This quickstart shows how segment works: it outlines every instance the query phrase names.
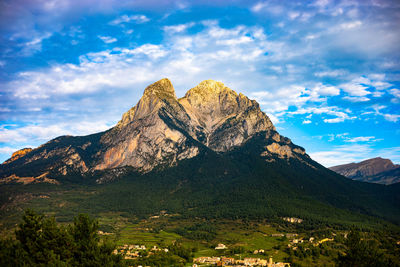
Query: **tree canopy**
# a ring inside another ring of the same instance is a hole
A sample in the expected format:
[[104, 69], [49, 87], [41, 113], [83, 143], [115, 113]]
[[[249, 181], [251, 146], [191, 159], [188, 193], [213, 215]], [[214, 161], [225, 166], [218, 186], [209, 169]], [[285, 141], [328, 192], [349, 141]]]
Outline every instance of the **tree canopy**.
[[11, 239], [0, 239], [0, 266], [118, 266], [122, 265], [122, 259], [120, 255], [112, 254], [115, 246], [106, 241], [101, 241], [98, 234], [98, 222], [90, 218], [86, 215], [80, 215], [75, 218], [73, 224], [66, 226], [58, 225], [53, 217], [46, 217], [31, 210], [27, 210], [23, 217], [23, 221], [15, 232], [15, 240]]

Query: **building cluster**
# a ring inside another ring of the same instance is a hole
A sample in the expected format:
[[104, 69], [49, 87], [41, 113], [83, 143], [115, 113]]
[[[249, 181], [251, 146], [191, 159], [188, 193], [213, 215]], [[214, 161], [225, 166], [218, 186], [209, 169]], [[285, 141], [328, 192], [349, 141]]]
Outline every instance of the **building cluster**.
[[256, 266], [277, 267], [290, 267], [290, 263], [277, 262], [273, 262], [272, 257], [267, 260], [268, 259], [252, 258], [237, 259], [225, 257], [198, 257], [200, 258], [196, 258], [192, 261], [194, 262], [193, 267], [198, 267], [204, 265], [228, 266], [236, 266], [240, 267], [245, 266]]
[[292, 217], [283, 217], [282, 219], [285, 221], [292, 223], [302, 223], [303, 221], [303, 219]]
[[151, 249], [147, 249], [145, 245], [132, 245], [124, 244], [113, 251], [114, 254], [123, 254], [125, 259], [135, 259], [139, 257], [140, 257], [140, 252], [143, 251], [148, 251], [148, 255], [150, 255], [155, 252], [157, 251], [161, 251], [168, 252], [168, 248], [158, 248], [157, 246], [153, 246]]
[[290, 242], [288, 245], [288, 247], [294, 249], [292, 250], [297, 250], [297, 245], [308, 241], [311, 244], [313, 244], [313, 246], [318, 246], [323, 243], [333, 241], [335, 240], [332, 238], [325, 238], [319, 241], [315, 241], [315, 238], [313, 237], [311, 237], [307, 240], [302, 239], [304, 238], [297, 238], [290, 240]]
[[107, 235], [112, 235], [115, 233], [104, 232], [100, 230], [99, 232], [98, 230], [98, 234], [100, 235], [104, 235], [109, 236]]
[[227, 246], [221, 243], [219, 243], [215, 248], [216, 250], [220, 250], [227, 249]]

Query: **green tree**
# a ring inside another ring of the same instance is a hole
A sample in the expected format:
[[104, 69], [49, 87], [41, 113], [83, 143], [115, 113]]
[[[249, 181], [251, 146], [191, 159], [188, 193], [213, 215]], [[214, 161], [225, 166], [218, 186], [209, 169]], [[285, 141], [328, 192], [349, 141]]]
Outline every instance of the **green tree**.
[[75, 264], [79, 266], [113, 266], [117, 263], [119, 263], [119, 257], [112, 253], [115, 247], [111, 244], [107, 242], [100, 242], [98, 231], [98, 222], [90, 218], [86, 215], [81, 214], [74, 219], [73, 227], [70, 228], [70, 231], [73, 237], [75, 246], [74, 253]]
[[345, 254], [338, 257], [337, 264], [340, 267], [351, 266], [364, 267], [371, 267], [390, 266], [384, 254], [379, 251], [376, 243], [374, 240], [368, 241], [362, 238], [360, 231], [352, 230], [348, 235], [347, 239], [345, 242], [346, 247]]
[[37, 214], [31, 210], [27, 210], [23, 217], [23, 221], [19, 226], [15, 233], [17, 241], [15, 245], [17, 249], [22, 250], [19, 254], [24, 255], [23, 260], [30, 265], [49, 265], [51, 264], [55, 266], [63, 265], [63, 263], [70, 263], [72, 257], [73, 243], [71, 237], [66, 228], [57, 226], [54, 218], [46, 218], [42, 215]]
[[98, 227], [98, 223], [86, 215], [79, 215], [75, 220], [73, 225], [66, 227], [57, 225], [54, 217], [48, 218], [42, 215], [37, 214], [31, 210], [27, 210], [23, 217], [23, 221], [15, 232], [15, 240], [10, 239], [0, 240], [0, 266], [112, 266], [121, 265], [121, 255], [113, 255], [114, 246], [107, 242], [101, 242], [97, 233]]

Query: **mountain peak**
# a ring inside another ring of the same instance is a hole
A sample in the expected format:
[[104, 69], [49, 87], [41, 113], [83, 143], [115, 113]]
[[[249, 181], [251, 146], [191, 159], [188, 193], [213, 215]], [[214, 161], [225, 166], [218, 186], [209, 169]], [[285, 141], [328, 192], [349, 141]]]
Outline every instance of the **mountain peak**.
[[135, 106], [123, 114], [122, 118], [117, 126], [121, 127], [128, 124], [134, 120], [145, 117], [158, 111], [161, 106], [163, 106], [163, 101], [172, 102], [177, 102], [177, 97], [176, 97], [174, 88], [171, 82], [168, 78], [164, 78], [146, 87], [142, 97], [139, 101], [136, 106]]
[[257, 102], [249, 99], [240, 93], [240, 95], [220, 82], [212, 80], [206, 80], [189, 90], [183, 98], [179, 99], [179, 103], [184, 107], [190, 118], [204, 130], [204, 134], [206, 138], [205, 145], [214, 150], [220, 152], [227, 151], [242, 144], [257, 133], [264, 131], [276, 130], [275, 129], [268, 117], [262, 112]]
[[160, 80], [146, 87], [146, 88], [143, 95], [149, 97], [156, 96], [162, 99], [171, 97], [176, 99], [175, 91], [173, 86], [171, 82], [168, 78], [164, 78]]
[[[382, 158], [380, 157], [376, 157], [362, 161], [358, 163], [353, 163], [341, 165], [330, 167], [330, 169], [340, 174], [352, 179], [357, 180], [363, 181], [380, 183], [387, 184], [391, 183], [392, 176], [388, 179], [382, 176], [384, 173], [400, 168], [400, 166], [395, 164], [389, 159]], [[381, 178], [377, 180], [376, 177]]]
[[236, 92], [229, 88], [224, 85], [224, 83], [213, 80], [205, 80], [199, 83], [199, 84], [188, 91], [185, 96], [187, 98], [199, 98], [203, 101], [209, 100], [216, 97], [217, 96], [224, 92], [225, 93], [232, 94], [236, 96], [237, 94]]

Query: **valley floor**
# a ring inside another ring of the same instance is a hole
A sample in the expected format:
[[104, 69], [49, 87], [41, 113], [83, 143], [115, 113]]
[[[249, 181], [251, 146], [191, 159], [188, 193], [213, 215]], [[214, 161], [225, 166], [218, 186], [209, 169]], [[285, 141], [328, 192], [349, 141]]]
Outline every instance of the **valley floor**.
[[[130, 266], [191, 266], [195, 264], [199, 266], [215, 266], [219, 264], [232, 265], [262, 266], [268, 263], [271, 256], [274, 263], [290, 263], [290, 266], [335, 266], [339, 256], [344, 254], [346, 250], [346, 238], [352, 227], [324, 224], [310, 224], [297, 218], [249, 219], [206, 219], [198, 217], [188, 217], [162, 210], [152, 216], [140, 217], [124, 212], [112, 212], [96, 211], [95, 207], [90, 208], [81, 204], [97, 192], [95, 188], [87, 187], [68, 188], [51, 185], [45, 185], [49, 187], [45, 191], [43, 186], [36, 188], [12, 190], [13, 194], [7, 194], [7, 187], [1, 187], [2, 198], [0, 228], [2, 237], [12, 236], [15, 228], [20, 221], [24, 209], [30, 208], [50, 216], [55, 216], [57, 221], [62, 224], [72, 223], [73, 217], [81, 213], [87, 213], [99, 221], [99, 233], [102, 239], [112, 240], [116, 245], [116, 253], [121, 253]], [[398, 226], [388, 224], [388, 228], [380, 227], [375, 227], [366, 223], [364, 227], [359, 225], [354, 225], [363, 232], [364, 239], [374, 241], [380, 254], [393, 260], [395, 266], [400, 265], [398, 257], [400, 253], [400, 232]]]

